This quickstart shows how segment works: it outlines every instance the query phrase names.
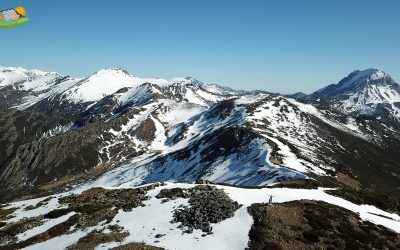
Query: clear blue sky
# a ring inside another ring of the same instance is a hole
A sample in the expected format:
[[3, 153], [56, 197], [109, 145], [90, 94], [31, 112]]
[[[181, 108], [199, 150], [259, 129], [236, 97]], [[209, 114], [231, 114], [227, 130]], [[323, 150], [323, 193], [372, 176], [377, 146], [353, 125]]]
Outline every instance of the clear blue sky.
[[100, 0], [94, 1], [72, 0], [1, 0], [0, 9], [19, 6], [25, 7], [31, 20], [29, 24], [18, 29], [0, 30], [0, 66], [19, 66], [54, 71], [75, 76], [85, 76], [102, 68], [120, 67], [137, 76], [171, 78], [177, 76], [193, 76], [205, 82], [213, 82], [239, 89], [262, 89], [276, 92], [289, 93], [299, 91], [310, 92], [327, 84], [336, 82], [353, 70], [373, 67], [382, 69], [392, 75], [396, 81], [400, 83], [400, 1], [396, 0], [337, 0], [333, 1], [313, 0], [255, 0], [249, 1], [195, 0]]

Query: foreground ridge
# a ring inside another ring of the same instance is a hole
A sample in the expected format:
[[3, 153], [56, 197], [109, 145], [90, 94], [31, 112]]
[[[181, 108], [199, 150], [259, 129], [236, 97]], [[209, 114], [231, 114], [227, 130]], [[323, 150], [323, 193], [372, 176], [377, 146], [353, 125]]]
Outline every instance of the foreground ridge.
[[[7, 223], [0, 232], [9, 234], [2, 238], [2, 244], [6, 243], [17, 248], [30, 246], [33, 250], [45, 247], [56, 248], [101, 247], [106, 249], [140, 242], [157, 247], [173, 249], [204, 249], [204, 247], [215, 249], [222, 245], [230, 249], [244, 249], [249, 245], [251, 249], [258, 249], [263, 246], [288, 246], [293, 243], [288, 239], [270, 238], [278, 231], [264, 231], [265, 243], [257, 234], [259, 230], [268, 230], [264, 223], [271, 223], [270, 226], [287, 225], [298, 220], [302, 228], [295, 231], [305, 238], [298, 243], [306, 247], [321, 245], [323, 238], [331, 240], [332, 246], [377, 247], [383, 246], [392, 247], [399, 243], [398, 234], [370, 223], [386, 226], [400, 233], [399, 215], [386, 213], [372, 206], [358, 205], [325, 193], [323, 189], [300, 189], [278, 188], [246, 189], [237, 187], [172, 183], [158, 183], [136, 188], [103, 188], [77, 189], [73, 191], [43, 198], [13, 203], [4, 209], [11, 210]], [[176, 213], [187, 209], [188, 201], [195, 214], [192, 218], [210, 223], [207, 228], [192, 227], [189, 221], [182, 224], [174, 219]], [[192, 199], [196, 196], [196, 202], [212, 201], [220, 191], [226, 198], [218, 198], [219, 202], [211, 203], [206, 211], [198, 213], [203, 206], [197, 207]], [[227, 213], [226, 217], [218, 212], [217, 207], [232, 202], [237, 204], [233, 214]], [[304, 216], [297, 212], [285, 214], [291, 216], [286, 220], [293, 221], [284, 224], [271, 222], [279, 217], [286, 221], [279, 213], [302, 209]], [[345, 238], [343, 236], [349, 237], [348, 232], [367, 238], [368, 240]], [[359, 221], [355, 227], [345, 219], [351, 217]], [[271, 195], [275, 198], [272, 205], [265, 204]], [[102, 210], [92, 213], [91, 209], [95, 206]], [[10, 234], [12, 228], [21, 227], [21, 229]], [[279, 233], [291, 233], [289, 228]], [[317, 209], [318, 213], [310, 213], [311, 209]], [[327, 219], [322, 213], [330, 213]], [[344, 217], [333, 220], [332, 216]], [[221, 218], [214, 222], [213, 217]], [[301, 223], [302, 217], [306, 222]], [[231, 238], [228, 242], [225, 237]]]

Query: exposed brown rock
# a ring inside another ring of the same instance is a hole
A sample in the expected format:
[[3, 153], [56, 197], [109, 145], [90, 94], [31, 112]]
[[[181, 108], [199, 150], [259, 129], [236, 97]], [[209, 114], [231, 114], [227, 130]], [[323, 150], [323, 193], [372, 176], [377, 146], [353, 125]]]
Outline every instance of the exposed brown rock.
[[11, 216], [11, 214], [18, 208], [7, 208], [9, 209], [4, 208], [0, 208], [0, 220], [5, 220]]

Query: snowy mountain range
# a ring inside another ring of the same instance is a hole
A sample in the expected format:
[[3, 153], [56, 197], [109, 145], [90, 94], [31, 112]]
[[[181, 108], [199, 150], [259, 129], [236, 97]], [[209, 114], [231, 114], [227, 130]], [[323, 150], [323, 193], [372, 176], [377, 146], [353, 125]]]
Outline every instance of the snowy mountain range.
[[[33, 237], [55, 225], [45, 214], [65, 206], [49, 195], [68, 196], [67, 190], [79, 195], [96, 187], [119, 189], [168, 182], [167, 188], [196, 188], [195, 182], [235, 186], [231, 190], [226, 186], [216, 186], [226, 191], [233, 200], [246, 206], [233, 217], [237, 227], [246, 221], [246, 228], [252, 227], [251, 217], [246, 211], [259, 202], [266, 202], [267, 192], [281, 195], [292, 188], [302, 188], [299, 193], [311, 191], [306, 188], [331, 188], [327, 191], [317, 189], [309, 196], [357, 212], [357, 204], [366, 204], [378, 207], [366, 211], [364, 219], [400, 232], [400, 224], [398, 216], [400, 192], [400, 87], [390, 76], [381, 70], [371, 69], [353, 72], [336, 84], [332, 84], [309, 95], [297, 94], [290, 97], [261, 91], [239, 91], [213, 84], [203, 83], [192, 77], [168, 79], [138, 78], [121, 69], [103, 69], [86, 78], [74, 78], [56, 73], [18, 68], [0, 67], [0, 166], [0, 200], [7, 201], [45, 196], [36, 202], [45, 200], [52, 205], [44, 211], [39, 204], [32, 215], [26, 214], [21, 206], [35, 205], [33, 201], [11, 204], [8, 208], [19, 207], [10, 216], [45, 216], [40, 231], [27, 231]], [[175, 245], [169, 239], [168, 233], [162, 232], [168, 236], [144, 241], [148, 245], [170, 248], [183, 249], [189, 245]], [[270, 186], [282, 188], [253, 189], [251, 196], [263, 191], [262, 197], [248, 202], [238, 195], [243, 187], [266, 187]], [[2, 236], [0, 226], [0, 244], [18, 244], [30, 238], [19, 234], [7, 238]], [[150, 201], [143, 203], [155, 209], [162, 209], [155, 195], [163, 189], [158, 187], [149, 193]], [[247, 237], [249, 228], [231, 248], [243, 249], [252, 239]], [[75, 231], [77, 239], [67, 238], [71, 246], [101, 224], [96, 224], [88, 231]], [[60, 225], [75, 214], [86, 214], [70, 205], [71, 209], [61, 217]], [[143, 241], [143, 236], [124, 239], [124, 243]], [[292, 194], [279, 202], [297, 200]], [[346, 205], [341, 206], [334, 196], [343, 198]], [[5, 226], [12, 222], [13, 218], [5, 218]], [[182, 240], [195, 245], [192, 235], [190, 239]], [[167, 204], [169, 214], [173, 213], [173, 207]], [[215, 241], [224, 235], [215, 233]], [[200, 249], [207, 240], [193, 248]], [[163, 230], [168, 232], [170, 225], [166, 224]], [[185, 205], [187, 201], [179, 200], [178, 204]], [[156, 223], [168, 223], [168, 215], [165, 220]], [[36, 240], [37, 247], [45, 247]], [[179, 232], [171, 228], [171, 233]], [[191, 197], [183, 195], [181, 199]], [[367, 214], [379, 214], [372, 217]]]

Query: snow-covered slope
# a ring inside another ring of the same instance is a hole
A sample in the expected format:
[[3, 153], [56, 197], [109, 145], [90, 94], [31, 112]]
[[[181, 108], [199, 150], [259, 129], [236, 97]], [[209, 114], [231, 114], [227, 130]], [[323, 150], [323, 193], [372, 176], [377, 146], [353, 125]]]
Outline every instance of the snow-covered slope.
[[1, 67], [0, 65], [0, 87], [4, 87], [16, 83], [21, 83], [30, 80], [34, 80], [47, 75], [50, 73], [37, 70], [28, 70], [21, 68], [5, 67]]
[[[297, 170], [293, 164], [286, 165], [294, 170], [283, 168], [276, 164], [270, 162], [270, 155], [272, 150], [266, 139], [245, 128], [246, 109], [242, 106], [234, 106], [226, 108], [225, 105], [232, 105], [234, 101], [226, 101], [221, 104], [214, 104], [209, 111], [196, 104], [178, 104], [172, 101], [162, 99], [157, 102], [142, 106], [143, 110], [137, 116], [130, 119], [119, 128], [111, 131], [111, 137], [106, 143], [105, 149], [109, 151], [125, 142], [124, 137], [130, 138], [131, 146], [138, 151], [145, 147], [148, 154], [126, 161], [114, 171], [109, 172], [100, 178], [99, 182], [107, 181], [117, 175], [124, 179], [124, 182], [138, 184], [160, 181], [183, 181], [192, 182], [200, 178], [217, 182], [246, 185], [260, 185], [271, 184], [286, 180], [307, 178]], [[145, 137], [134, 132], [138, 130], [142, 123], [147, 125], [148, 132]], [[171, 119], [173, 114], [177, 115], [176, 119]], [[292, 164], [297, 159], [292, 157]], [[115, 141], [120, 141], [116, 145]], [[303, 168], [301, 172], [306, 172]]]
[[159, 79], [153, 78], [154, 79], [139, 78], [131, 75], [125, 71], [120, 69], [105, 69], [99, 71], [87, 78], [81, 81], [71, 88], [64, 92], [67, 95], [67, 99], [76, 102], [94, 102], [99, 100], [106, 96], [112, 94], [125, 87], [133, 88], [137, 87], [142, 84], [147, 82], [156, 84], [161, 86], [169, 84], [169, 82], [163, 79]]
[[[301, 103], [293, 99], [274, 95], [264, 94], [260, 95], [243, 95], [238, 98], [219, 102], [207, 108], [200, 104], [184, 102], [168, 99], [164, 96], [149, 99], [139, 105], [128, 105], [130, 111], [117, 111], [124, 113], [125, 118], [110, 130], [105, 130], [101, 137], [104, 145], [100, 150], [102, 162], [115, 162], [116, 168], [100, 177], [98, 183], [114, 184], [107, 182], [111, 179], [137, 185], [159, 181], [180, 181], [193, 182], [200, 179], [221, 183], [228, 183], [238, 185], [262, 185], [278, 183], [287, 180], [307, 178], [307, 174], [330, 175], [335, 171], [335, 167], [343, 163], [347, 155], [354, 155], [350, 137], [365, 143], [374, 143], [381, 137], [367, 132], [368, 126], [360, 127], [352, 121], [341, 121], [327, 113], [320, 111], [310, 104]], [[121, 113], [111, 113], [106, 117], [109, 122]], [[142, 156], [132, 158], [131, 151], [142, 152]], [[364, 135], [359, 134], [361, 128], [367, 131]]]
[[[2, 68], [3, 87], [0, 91], [4, 91], [6, 85], [13, 88], [4, 92], [22, 93], [22, 98], [16, 100], [15, 106], [21, 109], [40, 107], [39, 112], [48, 113], [47, 109], [56, 110], [56, 114], [62, 116], [65, 122], [38, 136], [39, 140], [71, 131], [85, 131], [88, 124], [99, 124], [96, 145], [98, 164], [111, 164], [125, 173], [123, 177], [125, 181], [139, 184], [160, 181], [185, 181], [192, 182], [200, 178], [216, 182], [245, 185], [265, 185], [293, 179], [304, 179], [308, 173], [327, 175], [335, 171], [335, 166], [342, 164], [344, 160], [336, 155], [352, 154], [351, 144], [338, 137], [338, 133], [349, 135], [369, 143], [382, 142], [382, 136], [376, 134], [368, 125], [362, 126], [353, 120], [339, 120], [326, 111], [321, 111], [309, 104], [299, 102], [287, 97], [255, 92], [238, 92], [216, 85], [203, 83], [193, 78], [175, 78], [169, 81], [155, 78], [144, 79], [133, 76], [120, 69], [101, 70], [86, 79], [73, 79], [54, 73], [26, 70], [18, 68]], [[390, 88], [396, 85], [382, 71], [368, 70], [361, 72], [354, 72], [342, 81], [336, 89], [360, 93], [366, 88]], [[392, 93], [388, 98], [394, 101], [396, 94]], [[139, 160], [138, 156], [146, 156], [144, 161]], [[73, 124], [68, 130], [67, 124]], [[76, 109], [69, 109], [79, 104]], [[62, 131], [55, 134], [51, 131]], [[339, 91], [331, 89], [331, 93]]]
[[[25, 109], [34, 105], [46, 99], [54, 102], [61, 103], [65, 102], [74, 104], [91, 103], [99, 101], [104, 97], [111, 95], [122, 89], [127, 88], [131, 90], [122, 98], [126, 98], [129, 93], [142, 91], [140, 86], [146, 83], [155, 85], [166, 93], [170, 94], [179, 100], [207, 106], [217, 101], [226, 99], [226, 96], [231, 96], [235, 94], [234, 90], [230, 91], [216, 85], [205, 84], [191, 77], [181, 78], [175, 78], [168, 80], [157, 78], [141, 78], [133, 76], [124, 70], [120, 69], [103, 69], [86, 78], [72, 78], [52, 72], [45, 72], [37, 70], [27, 70], [22, 68], [0, 67], [0, 90], [10, 86], [13, 91], [6, 92], [10, 96], [20, 95], [20, 99], [12, 98], [7, 102], [7, 106], [21, 109]], [[121, 100], [122, 103], [127, 100]]]

